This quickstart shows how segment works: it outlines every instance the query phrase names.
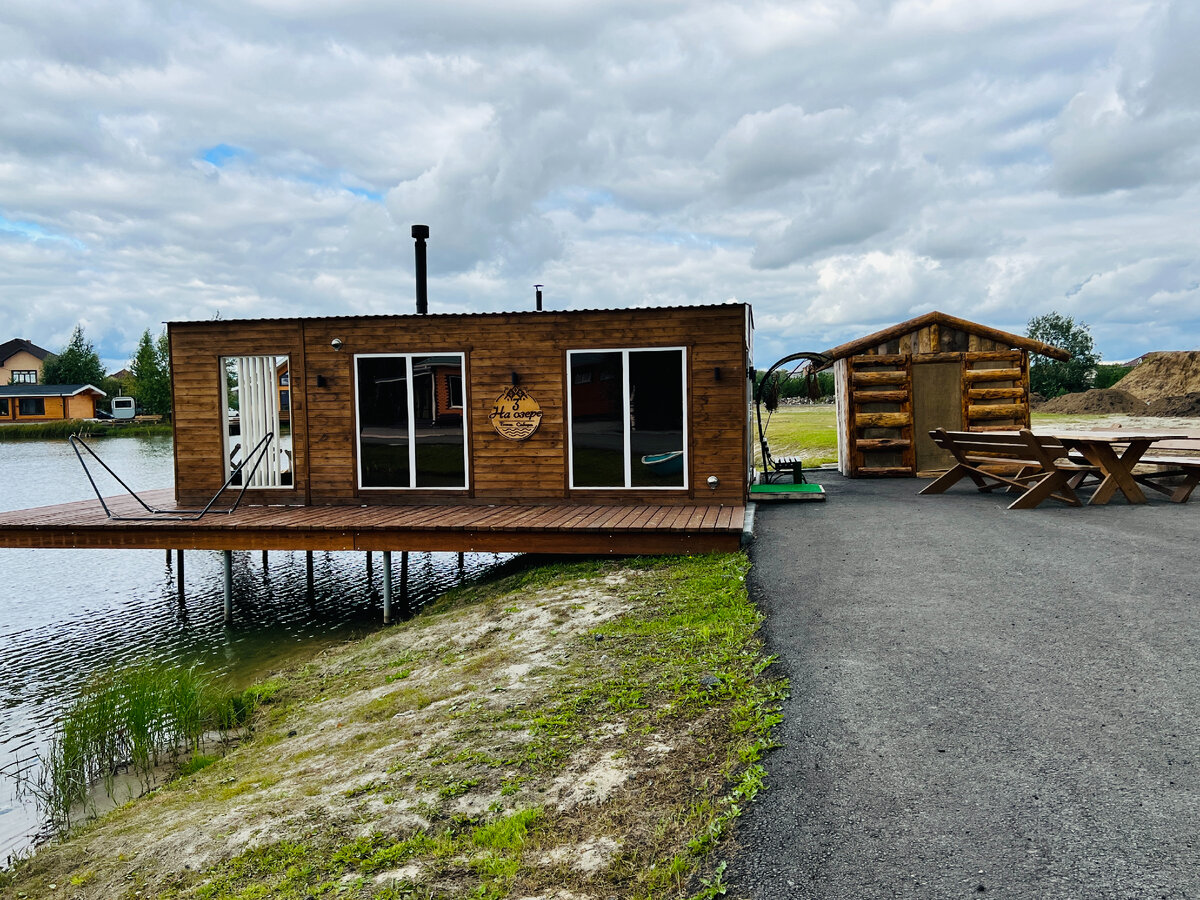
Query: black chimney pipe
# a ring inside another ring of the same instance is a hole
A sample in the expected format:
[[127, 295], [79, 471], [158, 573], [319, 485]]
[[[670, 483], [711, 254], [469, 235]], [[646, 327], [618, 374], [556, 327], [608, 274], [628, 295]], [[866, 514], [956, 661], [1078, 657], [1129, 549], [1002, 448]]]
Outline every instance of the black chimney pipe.
[[536, 310], [541, 312], [543, 308], [542, 284], [535, 284], [536, 298]]
[[427, 225], [414, 224], [411, 229], [412, 236], [415, 240], [415, 270], [416, 292], [416, 313], [423, 316], [428, 313], [427, 269], [426, 260], [426, 240], [429, 236], [430, 231]]

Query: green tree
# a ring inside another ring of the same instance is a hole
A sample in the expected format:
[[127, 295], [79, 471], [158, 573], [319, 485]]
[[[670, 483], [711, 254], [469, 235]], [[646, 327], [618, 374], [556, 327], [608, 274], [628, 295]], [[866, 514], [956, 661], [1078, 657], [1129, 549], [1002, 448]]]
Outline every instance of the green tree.
[[1113, 387], [1127, 374], [1132, 371], [1132, 367], [1114, 364], [1097, 365], [1092, 386], [1099, 389]]
[[1088, 389], [1099, 359], [1093, 348], [1093, 341], [1087, 325], [1082, 322], [1076, 323], [1072, 317], [1052, 312], [1032, 318], [1028, 323], [1027, 336], [1070, 352], [1071, 359], [1063, 361], [1036, 354], [1031, 357], [1030, 370], [1030, 389], [1048, 398]]
[[67, 345], [56, 356], [48, 357], [43, 364], [42, 382], [46, 384], [89, 384], [99, 387], [105, 377], [104, 369], [99, 357], [91, 342], [86, 339], [81, 325], [77, 324]]
[[167, 416], [171, 415], [172, 391], [168, 340], [165, 331], [155, 341], [148, 328], [140, 338], [137, 350], [129, 365], [132, 378], [131, 392], [137, 399], [142, 411], [149, 414]]

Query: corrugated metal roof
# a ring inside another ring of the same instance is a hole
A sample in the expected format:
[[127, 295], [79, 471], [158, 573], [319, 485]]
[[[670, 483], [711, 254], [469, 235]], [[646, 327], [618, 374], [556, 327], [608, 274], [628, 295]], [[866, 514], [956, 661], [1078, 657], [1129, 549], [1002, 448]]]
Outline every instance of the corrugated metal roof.
[[450, 312], [419, 314], [415, 312], [395, 313], [315, 316], [303, 316], [169, 321], [168, 325], [203, 325], [254, 322], [375, 320], [402, 318], [422, 319], [437, 318], [498, 317], [517, 315], [533, 317], [541, 317], [553, 315], [564, 315], [658, 311], [696, 310], [730, 307], [747, 307], [749, 303], [738, 301], [728, 301], [723, 303], [659, 306], [542, 310], [525, 309], [504, 311]]

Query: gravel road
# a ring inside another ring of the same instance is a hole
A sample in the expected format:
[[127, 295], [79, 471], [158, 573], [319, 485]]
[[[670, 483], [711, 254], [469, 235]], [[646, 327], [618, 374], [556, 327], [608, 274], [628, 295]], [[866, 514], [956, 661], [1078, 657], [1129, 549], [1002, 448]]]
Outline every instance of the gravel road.
[[758, 506], [751, 589], [768, 618], [763, 634], [793, 684], [778, 735], [784, 746], [768, 756], [769, 787], [742, 817], [728, 874], [732, 895], [753, 898], [1200, 898], [1200, 575], [1200, 501], [1178, 506], [1153, 497], [1148, 505], [1073, 509], [1054, 504], [1030, 511], [1005, 511], [1006, 500], [959, 486], [942, 496], [916, 497], [921, 482], [910, 480], [848, 480], [824, 474], [828, 503]]

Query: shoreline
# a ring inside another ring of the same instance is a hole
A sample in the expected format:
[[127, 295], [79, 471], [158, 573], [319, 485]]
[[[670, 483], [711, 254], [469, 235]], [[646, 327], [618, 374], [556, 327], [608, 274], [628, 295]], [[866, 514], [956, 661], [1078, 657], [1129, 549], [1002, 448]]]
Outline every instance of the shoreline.
[[335, 889], [344, 897], [501, 897], [716, 896], [721, 885], [721, 841], [738, 811], [762, 786], [761, 756], [769, 747], [785, 684], [771, 675], [756, 632], [762, 618], [745, 592], [746, 556], [724, 556], [589, 561], [548, 565], [452, 590], [409, 622], [323, 652], [274, 678], [283, 685], [256, 717], [253, 736], [214, 764], [140, 798], [40, 849], [9, 872], [0, 896], [133, 897], [303, 897]]

